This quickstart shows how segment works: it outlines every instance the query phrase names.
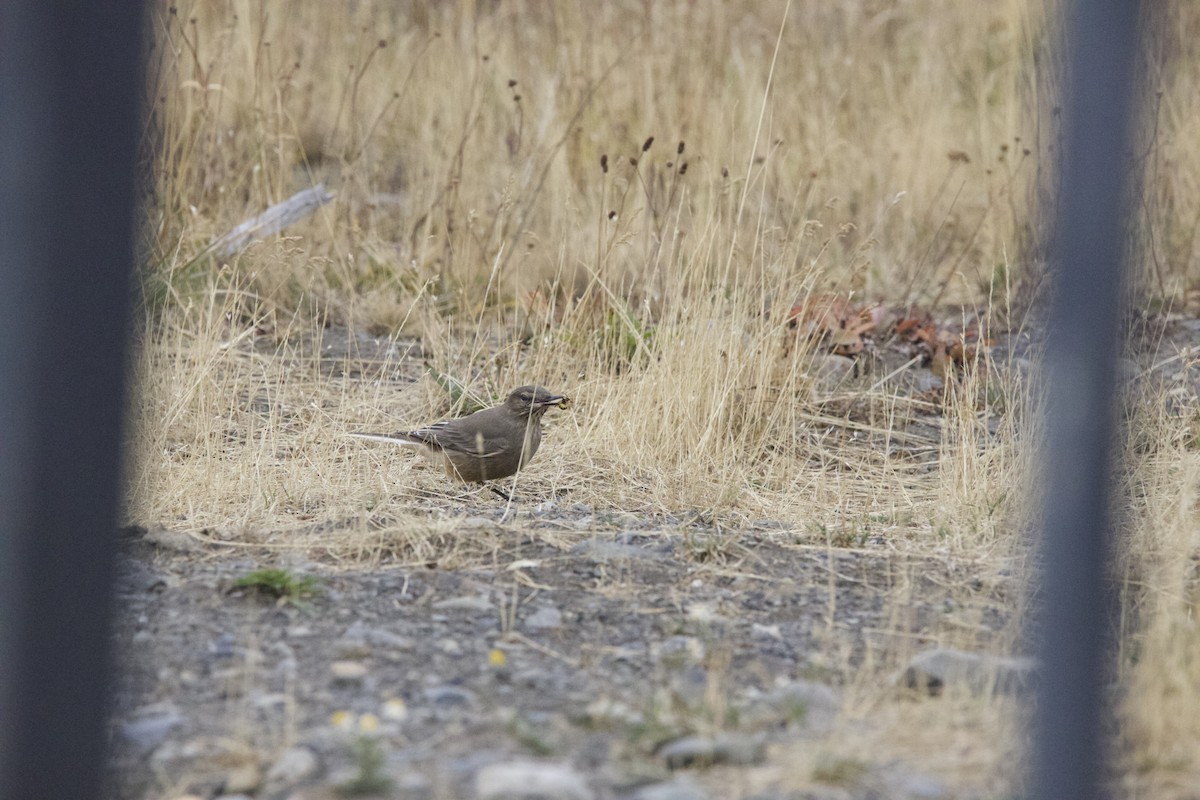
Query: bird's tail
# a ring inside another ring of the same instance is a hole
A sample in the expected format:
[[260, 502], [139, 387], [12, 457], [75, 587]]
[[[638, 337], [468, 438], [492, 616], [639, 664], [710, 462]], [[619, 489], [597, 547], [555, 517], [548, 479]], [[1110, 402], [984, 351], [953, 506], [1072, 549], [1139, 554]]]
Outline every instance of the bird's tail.
[[350, 437], [364, 440], [384, 442], [403, 446], [418, 447], [425, 444], [422, 440], [408, 433], [404, 432], [386, 434], [382, 433], [356, 432], [350, 432], [345, 435]]

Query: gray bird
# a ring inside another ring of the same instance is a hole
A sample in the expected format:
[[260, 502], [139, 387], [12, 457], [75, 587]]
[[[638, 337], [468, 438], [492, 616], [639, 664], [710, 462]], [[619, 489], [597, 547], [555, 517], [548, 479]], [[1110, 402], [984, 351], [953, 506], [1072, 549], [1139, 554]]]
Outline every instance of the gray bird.
[[[450, 478], [466, 483], [490, 481], [509, 477], [525, 466], [537, 452], [541, 439], [541, 417], [551, 407], [565, 408], [570, 402], [568, 397], [552, 394], [539, 386], [527, 385], [513, 390], [502, 405], [478, 411], [467, 416], [443, 421], [412, 431], [389, 434], [367, 433], [351, 433], [354, 438], [386, 442], [419, 448], [424, 455], [443, 469]], [[503, 492], [493, 490], [507, 499]]]

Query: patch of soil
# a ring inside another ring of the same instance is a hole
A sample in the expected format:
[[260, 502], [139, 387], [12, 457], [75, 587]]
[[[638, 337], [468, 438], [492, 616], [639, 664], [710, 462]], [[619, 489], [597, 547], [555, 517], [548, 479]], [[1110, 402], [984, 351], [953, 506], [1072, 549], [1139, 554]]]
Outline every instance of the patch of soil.
[[[188, 792], [211, 798], [234, 788], [273, 798], [322, 797], [361, 774], [363, 741], [378, 749], [392, 794], [398, 797], [472, 797], [482, 768], [532, 758], [569, 766], [596, 798], [623, 797], [672, 776], [662, 747], [689, 734], [719, 731], [745, 737], [752, 753], [743, 764], [698, 772], [700, 781], [718, 787], [722, 770], [767, 769], [771, 743], [820, 733], [802, 709], [762, 709], [762, 698], [796, 681], [837, 689], [863, 659], [891, 662], [968, 625], [981, 645], [990, 641], [1009, 619], [1013, 588], [1003, 581], [984, 583], [977, 565], [803, 546], [794, 534], [768, 522], [734, 533], [699, 520], [646, 517], [622, 530], [598, 523], [588, 508], [557, 509], [551, 502], [502, 521], [503, 503], [473, 508], [463, 534], [496, 543], [489, 565], [455, 569], [380, 564], [377, 568], [343, 570], [308, 562], [230, 557], [219, 547], [158, 531], [133, 531], [123, 551], [118, 640], [124, 663], [114, 719], [113, 797], [159, 797]], [[296, 603], [272, 602], [233, 584], [254, 569], [282, 565], [294, 575], [316, 575], [321, 591]], [[276, 766], [298, 746], [317, 756], [309, 772], [281, 780]]]

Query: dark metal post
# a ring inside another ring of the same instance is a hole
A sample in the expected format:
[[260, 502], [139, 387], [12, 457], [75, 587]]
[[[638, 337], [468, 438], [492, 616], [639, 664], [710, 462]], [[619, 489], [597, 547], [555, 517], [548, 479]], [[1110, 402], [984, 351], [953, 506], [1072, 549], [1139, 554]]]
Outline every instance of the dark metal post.
[[1048, 390], [1048, 432], [1043, 459], [1047, 503], [1043, 513], [1042, 573], [1039, 598], [1041, 683], [1037, 700], [1031, 797], [1041, 800], [1091, 800], [1102, 795], [1101, 722], [1105, 706], [1102, 682], [1106, 671], [1107, 600], [1104, 585], [1111, 526], [1109, 507], [1122, 261], [1127, 207], [1124, 180], [1130, 173], [1132, 91], [1137, 38], [1138, 3], [1133, 0], [1078, 0], [1068, 3], [1065, 153], [1055, 232], [1052, 314], [1047, 356]]
[[104, 760], [104, 729], [110, 668], [110, 591], [120, 479], [121, 418], [124, 402], [135, 192], [135, 170], [143, 8], [141, 2], [66, 2], [62, 0], [4, 0], [0, 5], [0, 571], [0, 798], [95, 798], [99, 788]]

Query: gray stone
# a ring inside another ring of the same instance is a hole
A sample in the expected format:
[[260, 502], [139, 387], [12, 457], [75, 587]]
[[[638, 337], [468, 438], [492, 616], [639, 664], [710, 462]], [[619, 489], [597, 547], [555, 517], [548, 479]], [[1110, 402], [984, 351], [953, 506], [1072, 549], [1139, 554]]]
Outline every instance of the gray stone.
[[1036, 661], [1025, 657], [1009, 657], [970, 653], [950, 648], [936, 648], [916, 655], [897, 680], [904, 687], [926, 692], [934, 696], [938, 695], [947, 687], [964, 687], [975, 694], [1012, 694], [1031, 688], [1036, 672]]
[[231, 769], [224, 782], [223, 791], [228, 794], [239, 795], [252, 794], [259, 786], [262, 779], [261, 771], [256, 763], [248, 762]]
[[561, 611], [555, 607], [551, 606], [542, 606], [524, 620], [524, 627], [529, 630], [536, 630], [557, 629], [562, 627], [563, 619]]
[[152, 706], [138, 712], [134, 718], [121, 724], [118, 729], [119, 737], [141, 753], [147, 753], [161, 745], [174, 729], [183, 725], [188, 720], [185, 716], [169, 708]]
[[660, 560], [666, 558], [666, 553], [634, 544], [620, 542], [607, 539], [590, 539], [580, 542], [573, 547], [570, 552], [574, 555], [582, 556], [596, 562], [605, 563], [617, 561], [643, 559]]
[[365, 665], [357, 661], [341, 660], [330, 663], [330, 675], [334, 683], [345, 685], [361, 685], [370, 671]]
[[485, 597], [477, 596], [450, 598], [432, 604], [432, 609], [451, 611], [466, 611], [489, 612], [493, 610], [493, 603]]
[[320, 768], [320, 763], [315, 753], [307, 747], [297, 746], [284, 751], [266, 772], [266, 780], [267, 786], [275, 790], [291, 787], [316, 775]]
[[691, 780], [684, 778], [676, 780], [651, 784], [640, 787], [630, 796], [630, 800], [707, 800], [708, 796], [704, 791]]
[[424, 696], [430, 704], [444, 709], [449, 708], [474, 708], [477, 704], [477, 697], [471, 690], [463, 687], [451, 685], [440, 685], [424, 689]]
[[733, 733], [722, 733], [712, 737], [695, 735], [681, 738], [671, 742], [660, 749], [659, 755], [670, 769], [710, 766], [720, 764], [749, 765], [761, 763], [765, 757], [765, 743], [761, 738]]
[[551, 800], [591, 800], [595, 796], [583, 777], [568, 765], [554, 763], [530, 761], [515, 761], [488, 765], [477, 771], [475, 779], [475, 794], [481, 800]]
[[166, 551], [187, 554], [202, 552], [207, 549], [207, 545], [199, 539], [184, 531], [178, 531], [156, 526], [148, 529], [143, 537], [142, 541]]
[[838, 693], [832, 688], [824, 684], [802, 680], [797, 680], [774, 688], [759, 696], [747, 699], [740, 706], [742, 722], [749, 727], [792, 726], [810, 733], [828, 732], [840, 710], [841, 702]]

